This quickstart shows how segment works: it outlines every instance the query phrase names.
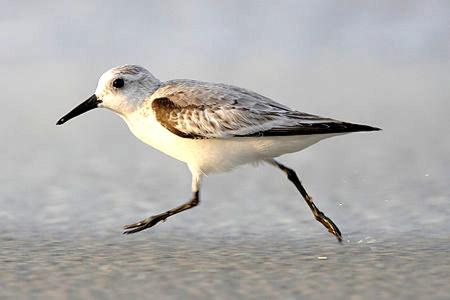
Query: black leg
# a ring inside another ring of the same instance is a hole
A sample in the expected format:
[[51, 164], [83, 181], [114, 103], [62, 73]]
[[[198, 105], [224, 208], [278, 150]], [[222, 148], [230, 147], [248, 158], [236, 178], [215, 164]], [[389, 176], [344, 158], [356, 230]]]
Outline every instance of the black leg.
[[140, 221], [133, 224], [127, 225], [124, 226], [125, 231], [122, 233], [126, 234], [130, 234], [138, 232], [146, 229], [152, 227], [158, 223], [165, 220], [169, 217], [176, 214], [194, 207], [199, 204], [199, 192], [197, 191], [193, 193], [192, 198], [187, 202], [175, 208], [169, 210], [163, 213], [156, 215], [150, 217]]
[[337, 238], [339, 242], [342, 242], [342, 236], [340, 231], [333, 221], [329, 218], [321, 211], [315, 205], [311, 196], [309, 196], [296, 174], [295, 171], [281, 164], [274, 160], [268, 160], [269, 163], [276, 166], [286, 173], [288, 178], [296, 187], [303, 197], [306, 202], [310, 208], [316, 220], [323, 224], [328, 230], [331, 233]]

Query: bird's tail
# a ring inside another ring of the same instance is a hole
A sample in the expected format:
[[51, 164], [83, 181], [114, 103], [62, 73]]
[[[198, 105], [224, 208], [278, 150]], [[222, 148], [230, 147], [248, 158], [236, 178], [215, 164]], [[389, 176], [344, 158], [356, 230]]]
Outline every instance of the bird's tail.
[[358, 124], [343, 122], [343, 125], [345, 125], [345, 128], [341, 128], [343, 129], [342, 132], [352, 132], [371, 131], [378, 131], [382, 130], [381, 128], [373, 127], [368, 125]]

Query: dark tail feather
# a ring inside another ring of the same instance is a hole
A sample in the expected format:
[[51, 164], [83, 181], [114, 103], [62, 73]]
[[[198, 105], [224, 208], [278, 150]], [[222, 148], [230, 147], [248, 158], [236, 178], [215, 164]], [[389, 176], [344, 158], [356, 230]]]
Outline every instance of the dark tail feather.
[[349, 123], [344, 122], [343, 124], [345, 127], [346, 128], [341, 131], [344, 132], [352, 132], [369, 131], [378, 131], [383, 130], [379, 128], [366, 125]]
[[304, 123], [299, 126], [289, 127], [277, 127], [264, 131], [257, 132], [247, 135], [234, 135], [237, 137], [267, 136], [282, 136], [305, 135], [325, 134], [340, 133], [345, 133], [367, 131], [378, 131], [382, 129], [366, 125], [356, 124], [344, 122], [337, 121], [335, 122], [311, 123]]

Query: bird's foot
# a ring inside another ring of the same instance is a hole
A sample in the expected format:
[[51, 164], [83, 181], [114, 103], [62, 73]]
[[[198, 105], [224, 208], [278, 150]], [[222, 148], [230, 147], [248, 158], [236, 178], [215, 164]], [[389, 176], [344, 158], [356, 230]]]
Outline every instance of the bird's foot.
[[339, 242], [342, 242], [342, 235], [340, 231], [333, 221], [324, 214], [321, 211], [317, 217], [316, 215], [316, 220], [323, 224], [328, 230], [328, 231], [336, 237]]
[[132, 224], [126, 225], [124, 226], [124, 230], [123, 234], [132, 234], [146, 229], [152, 227], [158, 223], [160, 222], [164, 222], [168, 216], [166, 213], [161, 213], [163, 214], [155, 215]]

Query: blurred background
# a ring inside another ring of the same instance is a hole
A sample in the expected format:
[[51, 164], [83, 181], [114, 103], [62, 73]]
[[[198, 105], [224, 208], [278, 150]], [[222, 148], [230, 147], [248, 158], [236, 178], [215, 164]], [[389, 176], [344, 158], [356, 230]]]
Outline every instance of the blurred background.
[[[32, 2], [3, 0], [0, 15], [1, 144], [0, 203], [0, 295], [4, 298], [103, 298], [150, 295], [166, 298], [281, 298], [285, 299], [334, 297], [358, 299], [379, 298], [446, 298], [450, 292], [449, 279], [450, 203], [450, 2], [446, 1], [216, 1], [77, 1]], [[344, 234], [344, 245], [339, 245], [313, 217], [299, 194], [281, 173], [268, 165], [246, 166], [226, 174], [210, 176], [204, 180], [201, 205], [137, 235], [121, 236], [121, 226], [176, 206], [190, 197], [190, 173], [185, 165], [140, 143], [120, 118], [106, 110], [94, 110], [58, 128], [55, 121], [93, 93], [101, 73], [120, 64], [140, 64], [161, 80], [184, 78], [232, 84], [251, 89], [298, 110], [319, 115], [383, 128], [382, 132], [353, 134], [329, 139], [298, 153], [282, 157], [280, 161], [295, 169], [319, 207], [334, 220]]]

